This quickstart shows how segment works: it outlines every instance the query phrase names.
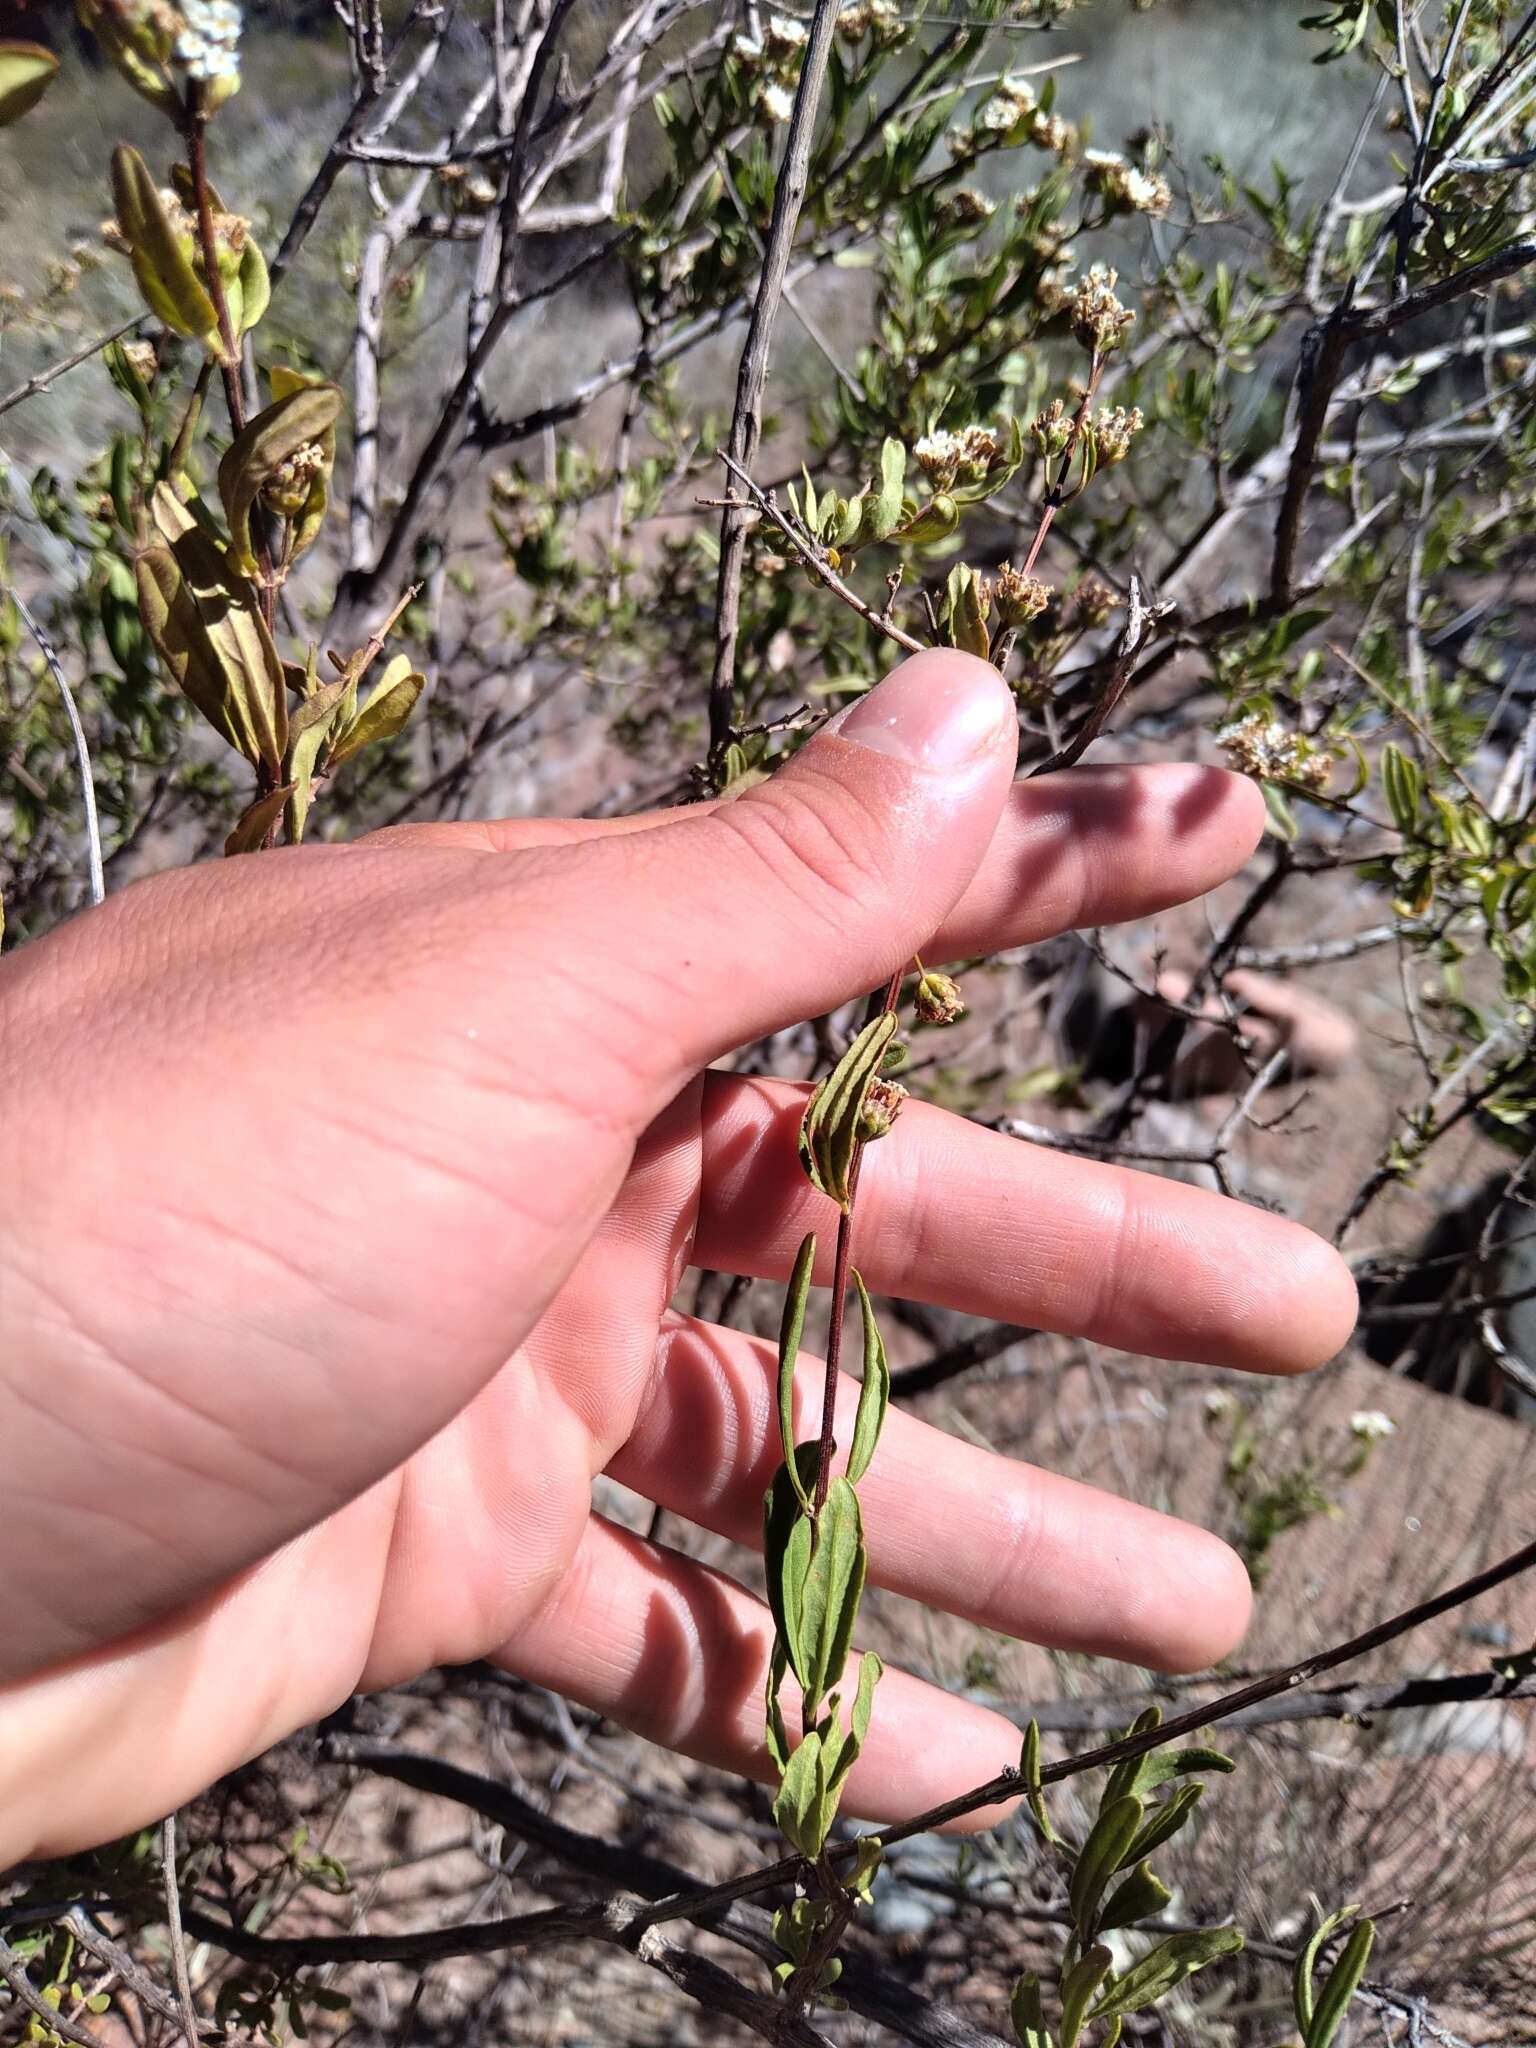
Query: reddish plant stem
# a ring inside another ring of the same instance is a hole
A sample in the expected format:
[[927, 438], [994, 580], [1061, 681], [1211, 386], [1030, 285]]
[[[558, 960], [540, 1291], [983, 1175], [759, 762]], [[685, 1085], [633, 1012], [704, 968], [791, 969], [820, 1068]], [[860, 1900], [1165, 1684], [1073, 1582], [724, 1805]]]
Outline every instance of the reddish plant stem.
[[[848, 1284], [850, 1279], [853, 1217], [864, 1151], [863, 1141], [857, 1145], [849, 1175], [849, 1208], [840, 1214], [834, 1259], [831, 1306], [813, 1519], [818, 1516], [826, 1501], [832, 1475], [836, 1394], [841, 1361], [843, 1323], [846, 1318]], [[896, 1009], [906, 969], [904, 964], [892, 974], [882, 994], [872, 1001], [869, 1020]]]
[[1065, 488], [1083, 429], [1103, 372], [1104, 358], [1096, 353], [1092, 361], [1089, 377], [1071, 426], [1057, 481], [1046, 492], [1041, 518], [1023, 566], [1023, 575], [1031, 574], [1059, 509], [1065, 501]]

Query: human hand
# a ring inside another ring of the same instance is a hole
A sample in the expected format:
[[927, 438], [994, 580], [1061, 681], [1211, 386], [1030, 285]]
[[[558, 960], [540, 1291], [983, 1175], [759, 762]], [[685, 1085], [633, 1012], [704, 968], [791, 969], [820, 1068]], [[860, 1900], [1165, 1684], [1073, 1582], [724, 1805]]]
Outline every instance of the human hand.
[[[770, 1617], [742, 1587], [590, 1513], [590, 1481], [604, 1470], [704, 1528], [752, 1542], [777, 1451], [772, 1347], [667, 1308], [687, 1264], [783, 1280], [803, 1231], [828, 1220], [794, 1158], [802, 1087], [703, 1069], [711, 1059], [879, 984], [916, 949], [935, 963], [1153, 911], [1206, 890], [1242, 863], [1261, 827], [1253, 785], [1209, 768], [1090, 769], [1013, 787], [1014, 708], [995, 672], [965, 655], [919, 655], [766, 784], [714, 809], [599, 825], [540, 821], [422, 827], [185, 870], [138, 885], [7, 960], [0, 972], [0, 1612], [0, 1862], [61, 1853], [150, 1820], [356, 1691], [482, 1655], [716, 1766], [768, 1776], [760, 1716]], [[872, 1289], [1162, 1355], [1288, 1373], [1330, 1356], [1351, 1325], [1354, 1289], [1338, 1257], [1294, 1224], [1182, 1185], [1035, 1149], [914, 1103], [865, 1165], [856, 1254]], [[1248, 1617], [1240, 1563], [1209, 1534], [970, 1446], [893, 1412], [860, 1493], [874, 1582], [1010, 1634], [1172, 1669], [1197, 1668], [1230, 1650]], [[891, 1672], [845, 1805], [884, 1818], [921, 1811], [1016, 1758], [1018, 1731], [985, 1709]], [[819, 1412], [819, 1365], [804, 1360], [803, 1414]]]

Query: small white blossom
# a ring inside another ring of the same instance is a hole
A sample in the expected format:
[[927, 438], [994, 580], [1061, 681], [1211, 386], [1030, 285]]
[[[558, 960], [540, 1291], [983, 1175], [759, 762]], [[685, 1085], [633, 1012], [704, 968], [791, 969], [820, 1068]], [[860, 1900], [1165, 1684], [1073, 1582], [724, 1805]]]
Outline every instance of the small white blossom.
[[771, 121], [778, 123], [788, 122], [793, 112], [794, 96], [786, 87], [770, 81], [763, 85], [758, 94], [758, 105]]
[[1377, 1410], [1360, 1410], [1351, 1415], [1349, 1427], [1352, 1435], [1364, 1442], [1373, 1442], [1396, 1434], [1396, 1424], [1387, 1414]]
[[806, 24], [789, 17], [775, 15], [769, 19], [766, 30], [766, 41], [769, 49], [776, 55], [792, 54], [803, 48], [809, 39]]
[[1117, 211], [1159, 214], [1166, 213], [1172, 203], [1172, 192], [1166, 180], [1157, 174], [1142, 171], [1114, 152], [1089, 149], [1082, 156], [1086, 184], [1099, 192]]

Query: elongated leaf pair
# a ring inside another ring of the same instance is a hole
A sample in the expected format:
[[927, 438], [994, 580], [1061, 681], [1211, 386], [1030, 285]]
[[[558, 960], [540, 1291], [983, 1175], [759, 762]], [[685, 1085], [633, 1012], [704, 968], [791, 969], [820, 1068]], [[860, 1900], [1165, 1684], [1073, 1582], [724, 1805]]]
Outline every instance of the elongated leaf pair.
[[1350, 1904], [1323, 1919], [1297, 1957], [1293, 1982], [1294, 2009], [1304, 2048], [1331, 2048], [1354, 1994], [1358, 1990], [1374, 1946], [1375, 1924], [1367, 1917], [1353, 1927], [1333, 1967], [1319, 1988], [1316, 1976], [1319, 1957], [1330, 1937], [1359, 1913], [1359, 1905]]
[[[156, 319], [175, 332], [196, 339], [218, 360], [229, 362], [196, 233], [175, 195], [169, 207], [141, 153], [124, 143], [113, 152], [112, 185], [118, 227], [144, 300]], [[235, 340], [258, 324], [270, 299], [270, 284], [264, 257], [245, 225], [218, 210], [226, 231], [240, 231], [238, 247], [231, 246], [219, 277]]]
[[830, 1697], [827, 1716], [817, 1727], [809, 1728], [782, 1767], [781, 1785], [774, 1807], [775, 1820], [790, 1843], [809, 1859], [819, 1858], [837, 1811], [843, 1785], [867, 1738], [875, 1688], [883, 1670], [881, 1660], [871, 1652], [861, 1657], [857, 1689], [846, 1730], [840, 1724], [838, 1695]]
[[813, 1091], [802, 1122], [799, 1141], [801, 1164], [814, 1187], [831, 1198], [846, 1215], [852, 1200], [850, 1181], [859, 1142], [866, 1098], [895, 1035], [897, 1021], [893, 1012], [883, 1012], [859, 1032], [833, 1070]]

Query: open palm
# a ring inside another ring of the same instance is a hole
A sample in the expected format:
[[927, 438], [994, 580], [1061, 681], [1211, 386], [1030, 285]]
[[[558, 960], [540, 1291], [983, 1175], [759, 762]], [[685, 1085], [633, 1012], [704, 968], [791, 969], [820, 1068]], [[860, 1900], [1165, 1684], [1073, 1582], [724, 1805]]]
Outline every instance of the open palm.
[[[0, 1860], [60, 1852], [151, 1819], [345, 1697], [443, 1662], [486, 1656], [696, 1757], [757, 1773], [769, 1616], [742, 1587], [591, 1513], [591, 1480], [604, 1470], [702, 1527], [751, 1542], [778, 1450], [769, 1348], [668, 1309], [687, 1265], [783, 1279], [802, 1233], [830, 1220], [794, 1162], [801, 1088], [707, 1068], [729, 1050], [874, 986], [916, 948], [936, 962], [1149, 912], [1207, 889], [1247, 857], [1260, 824], [1256, 792], [1214, 769], [1085, 770], [1013, 788], [1013, 706], [993, 671], [963, 656], [918, 656], [768, 784], [727, 805], [604, 826], [541, 822], [427, 827], [179, 872], [136, 887], [8, 961], [0, 977], [0, 1386], [8, 1420], [0, 1441]], [[1176, 1184], [1040, 1152], [915, 1103], [867, 1162], [856, 1252], [871, 1289], [1161, 1355], [1290, 1372], [1330, 1355], [1354, 1312], [1348, 1274], [1328, 1248], [1287, 1222]], [[874, 1581], [1009, 1634], [1184, 1669], [1226, 1653], [1245, 1626], [1249, 1593], [1238, 1560], [1205, 1532], [973, 1448], [894, 1413], [861, 1491]], [[892, 1673], [847, 1800], [883, 1818], [919, 1810], [993, 1773], [1016, 1754], [1017, 1731], [984, 1709]], [[804, 1413], [819, 1399], [819, 1368], [805, 1361]]]

